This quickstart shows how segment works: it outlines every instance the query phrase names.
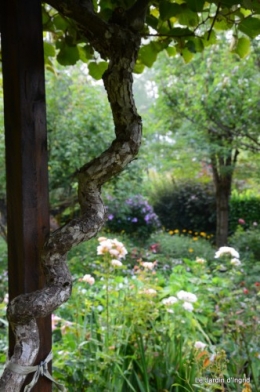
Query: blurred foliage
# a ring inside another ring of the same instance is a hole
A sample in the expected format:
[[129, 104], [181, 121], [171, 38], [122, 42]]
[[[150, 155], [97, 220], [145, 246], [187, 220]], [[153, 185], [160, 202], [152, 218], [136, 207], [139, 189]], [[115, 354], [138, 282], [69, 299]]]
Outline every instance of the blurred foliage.
[[109, 146], [113, 139], [113, 124], [110, 110], [105, 93], [102, 87], [98, 85], [93, 85], [90, 80], [86, 83], [86, 71], [82, 65], [81, 67], [73, 67], [68, 73], [65, 69], [60, 69], [57, 75], [52, 74], [48, 72], [46, 82], [47, 106], [48, 146], [49, 152], [49, 175], [50, 197], [53, 206], [65, 203], [70, 204], [76, 196], [77, 182], [75, 173], [82, 165], [92, 159]]
[[153, 194], [153, 207], [163, 226], [168, 230], [173, 230], [177, 229], [182, 230], [190, 230], [193, 232], [205, 232], [209, 234], [214, 234], [216, 227], [215, 201], [214, 190], [211, 184], [191, 181], [182, 181], [184, 182], [173, 183], [169, 182], [169, 186], [166, 188], [159, 189], [157, 195]]

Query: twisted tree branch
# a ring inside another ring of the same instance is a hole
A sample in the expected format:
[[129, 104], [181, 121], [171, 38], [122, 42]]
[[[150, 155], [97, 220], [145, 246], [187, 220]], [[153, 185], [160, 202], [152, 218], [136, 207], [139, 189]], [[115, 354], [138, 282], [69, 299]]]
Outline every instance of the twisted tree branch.
[[[133, 81], [132, 74], [140, 44], [140, 38], [138, 34], [114, 24], [108, 27], [95, 16], [93, 20], [88, 19], [91, 12], [86, 7], [84, 13], [89, 28], [93, 29], [94, 35], [97, 28], [101, 28], [101, 33], [96, 37], [99, 41], [99, 46], [105, 48], [110, 60], [108, 69], [104, 74], [103, 79], [113, 115], [116, 137], [109, 148], [96, 158], [82, 167], [78, 172], [79, 187], [78, 192], [78, 198], [82, 213], [81, 217], [73, 220], [66, 225], [53, 232], [45, 244], [42, 254], [42, 266], [46, 280], [46, 285], [42, 290], [18, 296], [8, 305], [8, 319], [16, 337], [16, 343], [14, 353], [10, 361], [22, 366], [32, 365], [36, 358], [40, 342], [36, 320], [37, 318], [44, 317], [52, 312], [70, 297], [72, 285], [71, 277], [66, 262], [67, 252], [74, 246], [95, 236], [102, 226], [105, 219], [105, 211], [101, 196], [101, 186], [113, 176], [121, 171], [137, 154], [140, 146], [142, 129], [141, 119], [136, 110], [132, 90]], [[13, 372], [9, 369], [5, 369], [0, 381], [0, 392], [19, 392], [26, 377]], [[49, 3], [73, 18], [77, 13], [77, 22], [83, 23], [83, 16], [79, 18], [78, 12], [83, 6], [72, 0], [61, 1], [55, 0], [50, 0]], [[98, 19], [98, 27], [94, 24]]]

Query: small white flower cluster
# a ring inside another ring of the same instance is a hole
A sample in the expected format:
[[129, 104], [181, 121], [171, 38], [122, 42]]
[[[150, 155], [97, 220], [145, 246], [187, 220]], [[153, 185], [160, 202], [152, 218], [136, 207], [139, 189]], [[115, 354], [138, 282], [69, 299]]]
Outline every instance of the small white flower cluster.
[[114, 267], [122, 267], [122, 263], [119, 259], [124, 258], [127, 253], [127, 251], [123, 244], [116, 239], [108, 239], [105, 237], [99, 237], [98, 240], [100, 244], [98, 245], [97, 250], [97, 254], [99, 255], [103, 255], [108, 254], [113, 257], [115, 257], [115, 258], [111, 260], [111, 265]]
[[179, 300], [183, 301], [183, 304], [182, 305], [184, 309], [190, 312], [192, 312], [194, 308], [192, 304], [193, 303], [197, 301], [197, 297], [195, 294], [182, 290], [176, 294], [177, 298], [173, 296], [171, 296], [162, 300], [162, 303], [166, 306], [170, 306], [174, 304]]
[[215, 258], [220, 258], [224, 256], [228, 256], [232, 258], [231, 259], [230, 263], [235, 266], [239, 266], [241, 265], [241, 261], [239, 259], [239, 254], [234, 248], [225, 246], [224, 247], [220, 247], [216, 253], [215, 254]]

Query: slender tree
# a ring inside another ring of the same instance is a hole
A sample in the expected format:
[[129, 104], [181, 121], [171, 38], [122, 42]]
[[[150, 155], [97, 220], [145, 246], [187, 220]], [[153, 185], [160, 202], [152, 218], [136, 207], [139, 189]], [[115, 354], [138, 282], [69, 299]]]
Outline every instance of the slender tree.
[[164, 107], [167, 113], [168, 125], [174, 134], [175, 128], [178, 133], [177, 137], [185, 139], [187, 146], [193, 145], [194, 153], [199, 161], [206, 160], [210, 166], [215, 189], [217, 226], [216, 231], [216, 246], [227, 245], [228, 233], [229, 201], [231, 193], [232, 182], [239, 154], [241, 150], [260, 151], [260, 134], [259, 95], [257, 86], [260, 80], [259, 72], [257, 64], [257, 57], [254, 53], [242, 60], [236, 55], [230, 55], [221, 45], [211, 48], [189, 64], [183, 67], [179, 59], [178, 67], [173, 68], [171, 60], [167, 60], [166, 68], [160, 73], [169, 76], [165, 79], [160, 78], [161, 93], [163, 97]]

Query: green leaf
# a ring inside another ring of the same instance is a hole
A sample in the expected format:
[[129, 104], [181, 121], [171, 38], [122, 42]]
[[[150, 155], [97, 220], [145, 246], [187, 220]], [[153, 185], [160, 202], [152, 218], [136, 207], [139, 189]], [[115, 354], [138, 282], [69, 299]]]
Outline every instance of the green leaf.
[[77, 46], [69, 46], [64, 43], [60, 50], [60, 51], [57, 56], [57, 58], [58, 62], [62, 65], [74, 65], [79, 59], [79, 52]]
[[189, 63], [192, 60], [193, 56], [193, 52], [192, 54], [188, 48], [184, 48], [181, 53], [181, 55], [183, 58], [185, 62], [185, 63]]
[[198, 17], [197, 13], [193, 12], [193, 11], [186, 7], [182, 7], [182, 11], [179, 15], [179, 24], [186, 26], [190, 26], [194, 27], [198, 25], [199, 21], [199, 17]]
[[151, 67], [155, 61], [157, 57], [157, 52], [153, 43], [149, 43], [151, 44], [146, 45], [141, 48], [139, 52], [139, 56], [138, 56], [142, 63], [146, 65], [147, 67]]
[[214, 30], [209, 30], [204, 33], [203, 40], [204, 47], [205, 47], [215, 44], [217, 42], [217, 38], [216, 34]]
[[137, 62], [134, 67], [134, 68], [133, 72], [137, 74], [140, 74], [144, 71], [145, 65], [139, 62]]
[[195, 12], [201, 12], [203, 10], [204, 6], [205, 0], [186, 0], [186, 3], [191, 10]]
[[81, 61], [87, 63], [93, 56], [93, 49], [88, 45], [80, 46], [78, 45], [79, 56]]
[[55, 47], [49, 42], [44, 41], [44, 56], [47, 57], [55, 57]]
[[168, 2], [170, 1], [161, 1], [159, 6], [159, 10], [161, 19], [165, 21], [165, 20], [169, 19], [174, 16], [177, 16], [182, 10], [181, 6], [179, 4]]
[[242, 3], [243, 7], [247, 9], [255, 11], [259, 13], [260, 13], [260, 3], [258, 1], [254, 0], [243, 0]]
[[194, 36], [194, 33], [190, 30], [187, 28], [183, 28], [178, 27], [171, 29], [170, 33], [172, 37], [183, 37]]
[[248, 17], [243, 20], [240, 23], [238, 27], [238, 29], [248, 36], [253, 39], [259, 35], [260, 33], [260, 19], [259, 19], [255, 17]]
[[170, 57], [171, 57], [175, 56], [177, 52], [175, 47], [167, 47], [166, 50], [169, 56]]
[[148, 15], [146, 19], [146, 23], [153, 28], [156, 29], [158, 25], [158, 20], [155, 16], [151, 15]]
[[100, 80], [102, 77], [108, 66], [108, 63], [104, 61], [102, 61], [98, 63], [96, 62], [91, 62], [88, 64], [89, 74], [96, 80]]
[[236, 47], [231, 51], [235, 53], [236, 53], [242, 58], [246, 57], [250, 52], [250, 40], [246, 37], [240, 37], [237, 42], [237, 43]]
[[53, 23], [57, 30], [61, 30], [63, 31], [67, 28], [68, 24], [68, 21], [63, 17], [59, 14], [55, 15], [53, 19]]
[[204, 48], [203, 40], [201, 38], [195, 37], [193, 39], [193, 37], [189, 39], [186, 45], [191, 52], [193, 53], [202, 52]]

